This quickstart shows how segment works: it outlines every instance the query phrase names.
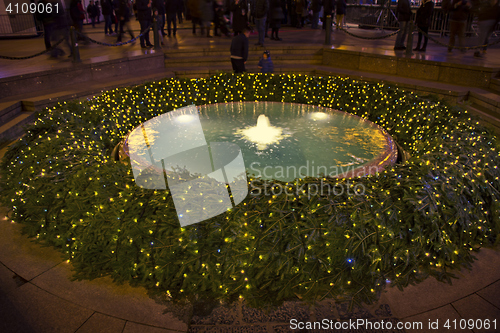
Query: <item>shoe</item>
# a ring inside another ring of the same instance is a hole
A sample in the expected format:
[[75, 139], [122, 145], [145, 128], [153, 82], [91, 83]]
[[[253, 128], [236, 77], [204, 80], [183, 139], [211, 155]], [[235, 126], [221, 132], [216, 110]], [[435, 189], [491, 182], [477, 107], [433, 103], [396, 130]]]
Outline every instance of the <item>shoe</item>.
[[422, 50], [418, 47], [417, 47], [412, 50], [414, 51], [420, 51]]
[[422, 48], [421, 47], [420, 52], [426, 52], [426, 48]]
[[475, 51], [474, 53], [474, 57], [478, 58], [482, 58], [484, 56], [479, 52], [481, 51]]
[[145, 45], [147, 46], [146, 47], [150, 48], [154, 46], [150, 43], [149, 43]]
[[394, 47], [394, 50], [406, 50], [406, 47], [404, 46], [400, 46], [402, 47]]
[[282, 41], [282, 38], [276, 37], [275, 40], [278, 41]]

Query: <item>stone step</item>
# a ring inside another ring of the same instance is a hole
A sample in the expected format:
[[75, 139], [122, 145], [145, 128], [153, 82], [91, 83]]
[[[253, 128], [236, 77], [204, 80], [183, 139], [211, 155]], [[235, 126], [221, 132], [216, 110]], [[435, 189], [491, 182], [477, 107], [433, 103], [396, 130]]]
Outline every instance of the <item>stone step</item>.
[[[316, 46], [312, 46], [308, 48], [298, 46], [295, 48], [287, 47], [283, 48], [277, 47], [268, 47], [264, 48], [260, 47], [249, 47], [249, 55], [257, 55], [261, 56], [264, 50], [268, 50], [273, 58], [275, 55], [288, 54], [308, 54], [321, 55], [324, 50], [320, 47]], [[218, 56], [225, 57], [229, 56], [229, 50], [222, 50], [219, 48], [215, 49], [205, 49], [197, 50], [199, 49], [187, 50], [167, 50], [165, 53], [165, 58], [168, 59], [174, 58], [195, 57], [199, 58], [207, 56]]]
[[34, 121], [34, 117], [35, 113], [33, 112], [22, 112], [16, 116], [16, 117], [0, 127], [0, 147], [2, 147], [18, 138], [24, 134], [24, 126]]
[[[227, 53], [223, 56], [205, 56], [200, 58], [196, 57], [170, 58], [165, 60], [165, 68], [180, 67], [185, 67], [187, 64], [192, 67], [215, 66], [219, 66], [230, 62], [230, 58]], [[284, 54], [271, 57], [275, 66], [281, 64], [306, 64], [321, 65], [322, 59], [322, 55], [306, 55]], [[257, 63], [260, 59], [261, 55], [249, 55], [248, 62], [253, 62]]]
[[494, 91], [498, 93], [500, 93], [500, 79], [498, 78], [495, 78], [491, 79], [489, 88]]
[[500, 95], [496, 93], [492, 92], [483, 91], [479, 92], [476, 92], [472, 89], [468, 96], [468, 100], [472, 103], [480, 106], [491, 111], [491, 115], [495, 115], [500, 118]]
[[0, 126], [7, 123], [8, 122], [14, 118], [22, 112], [22, 106], [21, 102], [8, 102], [6, 103], [1, 103], [4, 104], [0, 106]]

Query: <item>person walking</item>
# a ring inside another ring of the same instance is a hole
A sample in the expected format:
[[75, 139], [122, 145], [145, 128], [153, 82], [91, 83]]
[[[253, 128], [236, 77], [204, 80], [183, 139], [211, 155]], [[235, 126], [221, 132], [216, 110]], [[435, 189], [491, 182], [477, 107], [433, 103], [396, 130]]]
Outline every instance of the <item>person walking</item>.
[[336, 30], [338, 30], [342, 28], [344, 28], [344, 18], [346, 13], [347, 7], [346, 0], [336, 0]]
[[232, 67], [235, 73], [241, 73], [246, 72], [245, 65], [248, 58], [248, 52], [249, 46], [248, 37], [250, 36], [250, 32], [248, 28], [243, 28], [241, 32], [233, 38], [230, 46], [231, 58]]
[[95, 28], [95, 25], [97, 13], [97, 8], [94, 3], [95, 2], [91, 0], [88, 6], [87, 7], [87, 13], [91, 21], [92, 27]]
[[122, 34], [124, 34], [124, 28], [126, 28], [132, 40], [133, 39], [135, 38], [130, 26], [130, 9], [128, 4], [128, 0], [119, 0], [118, 5], [115, 9], [116, 16], [119, 21], [119, 25], [117, 38], [117, 42], [120, 43], [122, 40]]
[[142, 35], [140, 39], [141, 48], [148, 48], [153, 47], [150, 41], [149, 34], [150, 30], [150, 26], [152, 22], [152, 7], [151, 0], [136, 0], [137, 12], [137, 18], [139, 21]]
[[489, 38], [494, 31], [499, 15], [499, 5], [498, 0], [476, 0], [473, 7], [475, 10], [477, 17], [479, 31], [476, 45], [483, 45], [482, 52], [478, 49], [475, 51], [474, 56], [480, 58], [486, 53]]
[[178, 10], [180, 6], [180, 2], [182, 2], [182, 0], [165, 0], [165, 6], [166, 18], [167, 18], [166, 22], [167, 28], [167, 36], [170, 37], [172, 32], [174, 37], [176, 36], [177, 26], [177, 18]]
[[113, 34], [112, 23], [112, 17], [113, 7], [111, 1], [112, 0], [101, 0], [101, 3], [102, 13], [104, 17], [104, 23], [105, 21], [104, 30], [105, 35], [111, 35]]
[[200, 2], [201, 13], [202, 29], [206, 29], [206, 36], [208, 37], [212, 37], [210, 34], [210, 30], [211, 24], [214, 19], [214, 8], [212, 0], [199, 0]]
[[201, 19], [202, 13], [201, 15], [201, 10], [199, 0], [188, 0], [188, 8], [189, 16], [191, 17], [192, 25], [192, 31], [193, 35], [196, 35], [196, 25], [199, 25], [201, 30], [201, 34], [203, 35], [204, 34], [204, 30]]
[[[454, 45], [455, 45], [455, 37], [458, 37], [458, 41], [459, 47], [464, 47], [464, 43], [466, 23], [471, 7], [471, 3], [467, 0], [454, 0], [448, 5], [449, 13], [450, 27], [449, 38], [448, 53], [451, 53]], [[460, 52], [465, 53], [465, 49], [462, 49]]]
[[[324, 0], [323, 5], [324, 12], [323, 17], [323, 24], [322, 29], [326, 29], [327, 23], [326, 25], [327, 20], [327, 16], [331, 16], [333, 21], [333, 12], [335, 7], [335, 0]], [[331, 29], [331, 26], [328, 28]]]
[[271, 22], [270, 23], [272, 31], [270, 39], [273, 40], [279, 41], [283, 40], [279, 37], [279, 31], [281, 27], [281, 23], [285, 16], [284, 17], [283, 7], [284, 5], [283, 0], [270, 0], [270, 18]]
[[259, 42], [254, 45], [264, 46], [265, 30], [266, 24], [267, 14], [269, 10], [269, 4], [268, 0], [256, 0], [255, 5], [255, 10], [254, 14], [256, 27], [258, 32], [258, 41]]
[[312, 17], [311, 28], [314, 29], [318, 29], [319, 17], [322, 5], [322, 1], [320, 0], [312, 0], [311, 3]]
[[396, 39], [395, 43], [394, 50], [406, 50], [405, 44], [405, 40], [408, 33], [409, 27], [409, 23], [411, 16], [411, 8], [409, 0], [398, 0], [397, 7], [397, 16], [399, 24], [399, 30]]
[[[419, 30], [418, 33], [418, 40], [416, 48], [412, 50], [415, 51], [426, 52], [426, 48], [428, 41], [428, 37], [427, 37], [429, 26], [430, 26], [432, 13], [434, 8], [434, 4], [432, 0], [423, 0], [420, 6], [417, 11], [416, 16], [415, 23]], [[425, 33], [423, 45], [424, 46], [420, 47], [423, 33]]]

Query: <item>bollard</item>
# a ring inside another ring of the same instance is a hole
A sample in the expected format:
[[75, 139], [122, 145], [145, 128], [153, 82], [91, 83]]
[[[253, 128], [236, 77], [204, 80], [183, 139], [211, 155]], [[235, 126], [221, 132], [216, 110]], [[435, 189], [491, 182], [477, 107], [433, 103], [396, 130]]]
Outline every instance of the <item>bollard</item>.
[[70, 28], [71, 49], [71, 50], [73, 57], [73, 62], [78, 63], [76, 62], [81, 62], [77, 40], [77, 36], [75, 28], [72, 25]]
[[159, 50], [161, 50], [159, 37], [158, 30], [158, 24], [156, 18], [154, 18], [153, 21], [153, 27], [154, 45], [154, 49], [158, 51]]
[[407, 43], [406, 54], [407, 57], [411, 57], [413, 55], [412, 51], [413, 47], [413, 38], [414, 24], [412, 20], [410, 20], [408, 24], [409, 24], [408, 37]]
[[325, 28], [325, 45], [331, 45], [331, 35], [332, 29], [331, 24], [332, 26], [332, 17], [331, 15], [327, 15], [326, 17]]

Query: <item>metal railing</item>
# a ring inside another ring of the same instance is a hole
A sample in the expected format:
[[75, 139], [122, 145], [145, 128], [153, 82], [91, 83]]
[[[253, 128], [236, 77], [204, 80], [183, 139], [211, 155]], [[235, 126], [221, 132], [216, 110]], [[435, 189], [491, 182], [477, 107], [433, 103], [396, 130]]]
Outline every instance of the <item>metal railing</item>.
[[[347, 7], [346, 20], [348, 23], [357, 24], [367, 27], [387, 29], [398, 29], [399, 25], [396, 16], [396, 10], [395, 6], [390, 7], [390, 9], [386, 8], [382, 9], [379, 5], [364, 5], [348, 4]], [[431, 24], [429, 28], [429, 32], [438, 33], [443, 36], [449, 33], [449, 15], [440, 7], [435, 7], [431, 19]], [[466, 36], [476, 36], [476, 31], [473, 13], [468, 16], [466, 27]], [[412, 7], [412, 20], [415, 20], [415, 13], [418, 7]], [[500, 35], [500, 22], [496, 27], [495, 31]]]

